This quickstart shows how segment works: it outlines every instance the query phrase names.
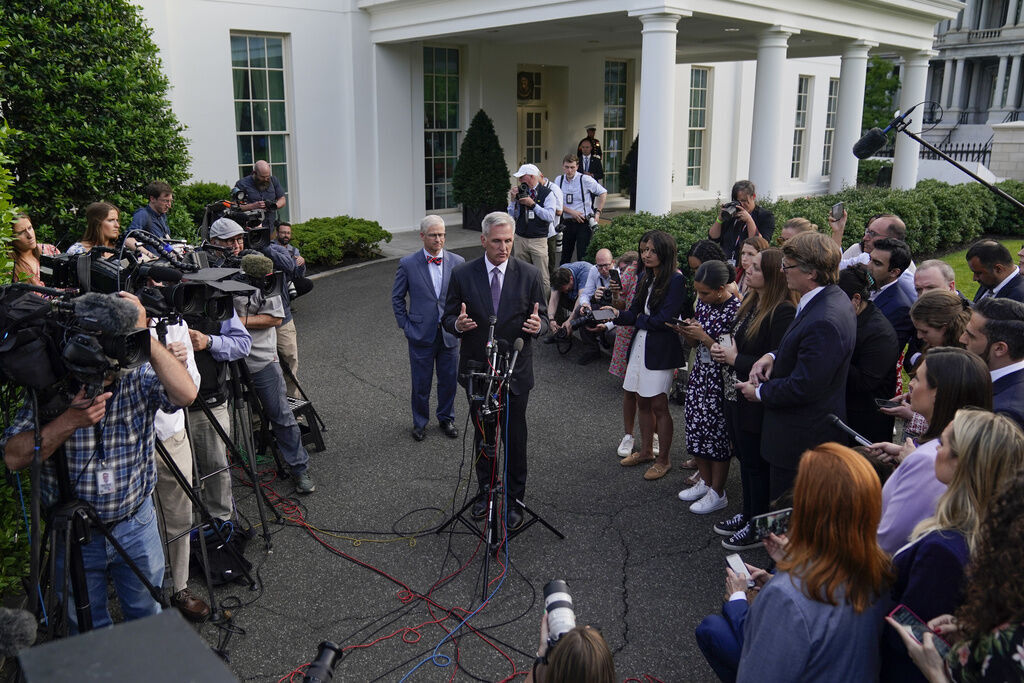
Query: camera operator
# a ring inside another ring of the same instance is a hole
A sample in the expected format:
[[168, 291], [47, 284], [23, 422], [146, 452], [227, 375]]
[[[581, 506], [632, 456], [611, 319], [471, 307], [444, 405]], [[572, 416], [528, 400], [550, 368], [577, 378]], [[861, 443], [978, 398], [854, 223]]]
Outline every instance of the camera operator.
[[277, 178], [272, 175], [270, 164], [264, 160], [255, 161], [251, 174], [239, 179], [234, 186], [243, 190], [248, 203], [240, 205], [240, 210], [245, 211], [260, 209], [265, 211], [262, 227], [273, 227], [276, 220], [277, 210], [283, 208], [286, 204], [285, 194]]
[[[281, 325], [285, 312], [280, 292], [267, 296], [261, 290], [247, 295], [235, 295], [234, 300], [235, 309], [252, 338], [252, 345], [246, 363], [254, 388], [269, 419], [280, 450], [289, 467], [298, 493], [307, 494], [315, 491], [315, 485], [308, 471], [308, 454], [301, 441], [301, 431], [287, 400], [284, 379], [277, 353], [276, 328]], [[233, 256], [238, 256], [244, 244], [244, 229], [232, 219], [221, 217], [210, 226], [210, 240], [212, 244], [228, 249]], [[273, 265], [267, 256], [253, 254], [256, 258], [267, 261], [266, 274], [272, 273]]]
[[[232, 311], [232, 317], [219, 323], [213, 321], [193, 323], [189, 335], [200, 377], [199, 398], [211, 411], [213, 417], [230, 438], [232, 423], [229, 413], [229, 372], [228, 363], [247, 358], [251, 349], [252, 337], [242, 324], [237, 312]], [[201, 474], [218, 473], [205, 481], [208, 508], [212, 517], [223, 520], [232, 520], [233, 512], [230, 472], [225, 469], [228, 464], [226, 447], [209, 420], [197, 404], [189, 408], [191, 434]]]
[[734, 266], [738, 263], [742, 241], [759, 234], [771, 244], [775, 228], [774, 217], [770, 211], [756, 204], [755, 184], [748, 180], [740, 180], [733, 185], [731, 193], [732, 201], [723, 205], [719, 216], [708, 232], [708, 237], [721, 245], [727, 260]]
[[564, 173], [555, 179], [555, 183], [563, 193], [564, 203], [562, 222], [563, 240], [561, 261], [563, 265], [571, 261], [575, 249], [577, 261], [584, 260], [594, 231], [597, 226], [597, 218], [601, 215], [608, 191], [590, 175], [578, 173], [578, 158], [571, 154], [564, 157], [562, 167]]
[[[50, 458], [59, 447], [64, 445], [73, 495], [92, 506], [104, 524], [151, 583], [157, 587], [162, 583], [164, 568], [163, 552], [151, 497], [157, 477], [153, 448], [156, 411], [170, 412], [190, 404], [198, 392], [184, 365], [159, 343], [151, 344], [150, 362], [125, 372], [108, 373], [102, 394], [90, 398], [80, 389], [68, 409], [42, 427], [42, 446], [38, 455], [43, 462], [40, 484], [45, 505], [56, 502], [58, 486], [56, 468]], [[160, 606], [97, 530], [89, 543], [81, 548], [94, 629], [112, 624], [107, 607], [107, 578], [114, 581], [125, 618], [130, 620], [158, 613]], [[5, 464], [14, 471], [30, 465], [34, 451], [34, 415], [29, 404], [22, 407], [3, 437]], [[118, 296], [131, 302], [137, 309], [136, 327], [146, 328], [146, 312], [134, 295], [120, 291]], [[58, 542], [57, 569], [62, 571], [64, 542]], [[67, 601], [73, 629], [77, 630], [72, 600]]]
[[513, 185], [509, 191], [507, 213], [513, 217], [515, 225], [514, 257], [532, 264], [539, 269], [544, 289], [547, 290], [550, 285], [550, 275], [548, 268], [547, 238], [550, 223], [555, 220], [555, 216], [558, 206], [556, 197], [551, 189], [540, 184], [542, 175], [539, 169], [533, 164], [523, 164], [514, 175], [519, 185]]
[[[192, 503], [162, 458], [157, 457], [156, 507], [161, 518], [171, 582], [171, 604], [191, 621], [202, 622], [209, 616], [210, 607], [188, 589], [190, 550], [190, 529], [193, 517]], [[184, 411], [180, 409], [170, 413], [158, 410], [155, 420], [156, 435], [189, 485], [193, 482], [192, 450], [185, 427]], [[195, 385], [199, 387], [201, 382], [193, 351], [188, 328], [183, 321], [167, 324], [164, 342], [175, 358], [185, 366]], [[160, 341], [155, 319], [151, 318], [147, 321], [152, 337]], [[150, 279], [149, 286], [161, 286]]]
[[173, 192], [171, 187], [168, 183], [161, 181], [155, 181], [146, 186], [148, 204], [136, 210], [132, 217], [128, 231], [139, 230], [144, 230], [162, 239], [168, 239], [171, 235], [167, 215], [173, 204]]
[[580, 261], [562, 265], [552, 276], [548, 304], [548, 309], [550, 316], [548, 323], [552, 336], [546, 339], [544, 343], [553, 343], [560, 338], [567, 338], [571, 331], [571, 322], [578, 307], [578, 301], [581, 289], [587, 281], [595, 266], [584, 261]]
[[548, 616], [546, 612], [541, 620], [539, 645], [533, 667], [525, 679], [526, 683], [574, 683], [586, 681], [588, 683], [613, 683], [618, 680], [612, 654], [600, 631], [590, 626], [577, 626], [559, 636], [553, 646], [549, 646]]

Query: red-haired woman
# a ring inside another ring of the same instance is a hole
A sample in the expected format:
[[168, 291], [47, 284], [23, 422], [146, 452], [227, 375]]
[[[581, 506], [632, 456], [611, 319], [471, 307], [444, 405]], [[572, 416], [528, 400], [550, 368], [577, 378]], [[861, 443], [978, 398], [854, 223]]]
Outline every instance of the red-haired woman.
[[[886, 602], [883, 595], [892, 578], [888, 557], [877, 544], [874, 530], [881, 516], [881, 483], [867, 460], [847, 447], [828, 442], [803, 454], [795, 481], [789, 539], [778, 562], [778, 573], [763, 586], [747, 617], [737, 680], [763, 683], [799, 681], [876, 680], [879, 672], [879, 641]], [[768, 575], [756, 569], [754, 579], [764, 582]], [[739, 578], [729, 571], [729, 580]]]

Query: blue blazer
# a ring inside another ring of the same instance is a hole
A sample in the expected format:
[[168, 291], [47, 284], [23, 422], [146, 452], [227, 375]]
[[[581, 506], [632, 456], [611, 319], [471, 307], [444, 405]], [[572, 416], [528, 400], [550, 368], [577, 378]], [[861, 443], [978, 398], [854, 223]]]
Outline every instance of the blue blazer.
[[[999, 292], [997, 296], [1010, 299], [1024, 303], [1024, 273], [1018, 272], [1019, 273], [1009, 280]], [[974, 297], [974, 302], [978, 301], [988, 288], [981, 286]]]
[[[615, 320], [615, 325], [630, 325], [647, 331], [645, 346], [645, 364], [648, 370], [674, 369], [684, 365], [685, 357], [681, 341], [677, 332], [664, 324], [679, 317], [685, 301], [685, 287], [683, 274], [675, 272], [670, 280], [663, 300], [652, 310], [650, 315], [644, 314], [645, 300], [639, 294], [639, 289], [629, 309], [621, 312]], [[637, 336], [633, 335], [630, 345], [630, 352]]]
[[[464, 263], [464, 258], [447, 250], [443, 251], [441, 294], [439, 298], [435, 293], [424, 251], [421, 249], [402, 258], [399, 263], [392, 292], [392, 304], [397, 324], [412, 343], [423, 345], [433, 345], [442, 318], [451, 274], [455, 266]], [[454, 335], [443, 331], [444, 343], [447, 348], [454, 348], [458, 342]], [[405, 301], [408, 294], [408, 307]]]
[[779, 344], [770, 379], [761, 385], [760, 397], [764, 405], [761, 448], [764, 460], [778, 467], [795, 470], [804, 450], [829, 441], [846, 442], [845, 434], [828, 422], [826, 415], [832, 413], [844, 420], [846, 415], [846, 383], [856, 338], [856, 318], [848, 296], [835, 285], [828, 285], [812, 299], [796, 317]]
[[1004, 376], [993, 382], [993, 412], [1004, 414], [1015, 421], [1024, 429], [1024, 369]]
[[900, 286], [898, 282], [883, 291], [872, 301], [888, 320], [896, 333], [897, 348], [901, 350], [916, 334], [909, 312], [913, 301]]

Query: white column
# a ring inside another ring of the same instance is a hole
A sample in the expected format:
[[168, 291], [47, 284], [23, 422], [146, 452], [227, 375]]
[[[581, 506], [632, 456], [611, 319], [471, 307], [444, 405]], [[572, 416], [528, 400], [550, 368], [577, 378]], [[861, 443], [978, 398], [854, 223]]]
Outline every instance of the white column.
[[956, 62], [955, 75], [953, 83], [952, 97], [949, 109], [955, 112], [959, 112], [963, 103], [963, 86], [965, 75], [965, 59], [958, 59]]
[[978, 26], [975, 19], [976, 13], [976, 0], [967, 0], [963, 12], [962, 30], [968, 31], [976, 29]]
[[1019, 92], [1020, 71], [1021, 61], [1021, 55], [1017, 55], [1012, 58], [1009, 77], [1009, 83], [1006, 102], [1006, 109], [1017, 109], [1017, 100]]
[[668, 213], [671, 208], [676, 51], [677, 24], [682, 13], [647, 13], [638, 16], [643, 25], [642, 37], [640, 99], [638, 114], [638, 134], [640, 139], [637, 176], [637, 211], [645, 211], [657, 215]]
[[842, 54], [835, 129], [832, 150], [832, 159], [829, 186], [830, 193], [837, 193], [847, 186], [856, 186], [858, 161], [852, 152], [852, 147], [861, 134], [861, 129], [868, 56], [869, 49], [877, 44], [864, 41], [855, 41], [844, 46]]
[[1006, 20], [1003, 27], [1013, 27], [1015, 23], [1019, 0], [1009, 0], [1008, 4]]
[[953, 78], [953, 72], [954, 60], [948, 58], [944, 63], [940, 101], [940, 105], [944, 110], [949, 107], [949, 99], [951, 91], [951, 87]]
[[791, 140], [792, 134], [787, 135], [783, 132], [789, 129], [782, 118], [783, 106], [782, 94], [785, 89], [782, 80], [785, 69], [789, 36], [799, 32], [795, 29], [775, 26], [761, 33], [758, 46], [749, 168], [749, 179], [753, 181], [758, 195], [778, 199], [779, 178], [781, 163], [779, 152], [782, 141]]
[[[903, 68], [904, 80], [900, 103], [900, 110], [905, 111], [924, 100], [926, 74], [929, 59], [934, 53], [930, 51], [917, 51], [903, 56]], [[920, 145], [906, 135], [900, 134], [896, 138], [893, 168], [892, 187], [898, 189], [911, 189], [916, 186]], [[920, 134], [924, 111], [920, 108], [911, 115], [911, 123], [907, 130]]]
[[[989, 109], [989, 117], [990, 123], [996, 123], [1001, 122], [1002, 114], [998, 112], [1002, 110], [1003, 98], [1007, 68], [1008, 56], [1002, 55], [999, 60], [996, 78], [994, 85], [992, 98]], [[1000, 121], [994, 121], [997, 117]]]

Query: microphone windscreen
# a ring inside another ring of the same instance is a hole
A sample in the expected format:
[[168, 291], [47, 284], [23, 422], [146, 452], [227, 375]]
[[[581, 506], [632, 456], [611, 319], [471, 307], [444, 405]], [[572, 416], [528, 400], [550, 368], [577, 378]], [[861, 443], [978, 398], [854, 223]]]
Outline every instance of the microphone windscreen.
[[274, 265], [271, 259], [261, 254], [247, 254], [241, 258], [241, 270], [248, 276], [257, 279], [261, 279], [274, 272]]
[[102, 294], [94, 292], [90, 292], [73, 299], [75, 315], [83, 325], [91, 330], [114, 335], [122, 335], [131, 332], [135, 329], [138, 318], [138, 309], [132, 301], [120, 298], [115, 294]]
[[182, 273], [173, 268], [162, 266], [153, 266], [147, 269], [146, 275], [155, 281], [167, 283], [170, 282], [180, 282], [182, 278]]
[[0, 608], [0, 657], [15, 657], [20, 650], [30, 647], [36, 641], [37, 627], [36, 620], [30, 612], [20, 609]]
[[513, 346], [513, 352], [519, 352], [523, 349], [524, 345], [524, 340], [520, 337], [514, 341]]
[[886, 135], [878, 128], [876, 127], [871, 129], [854, 144], [853, 149], [853, 154], [859, 159], [864, 159], [870, 157], [877, 151], [883, 147], [886, 141]]

